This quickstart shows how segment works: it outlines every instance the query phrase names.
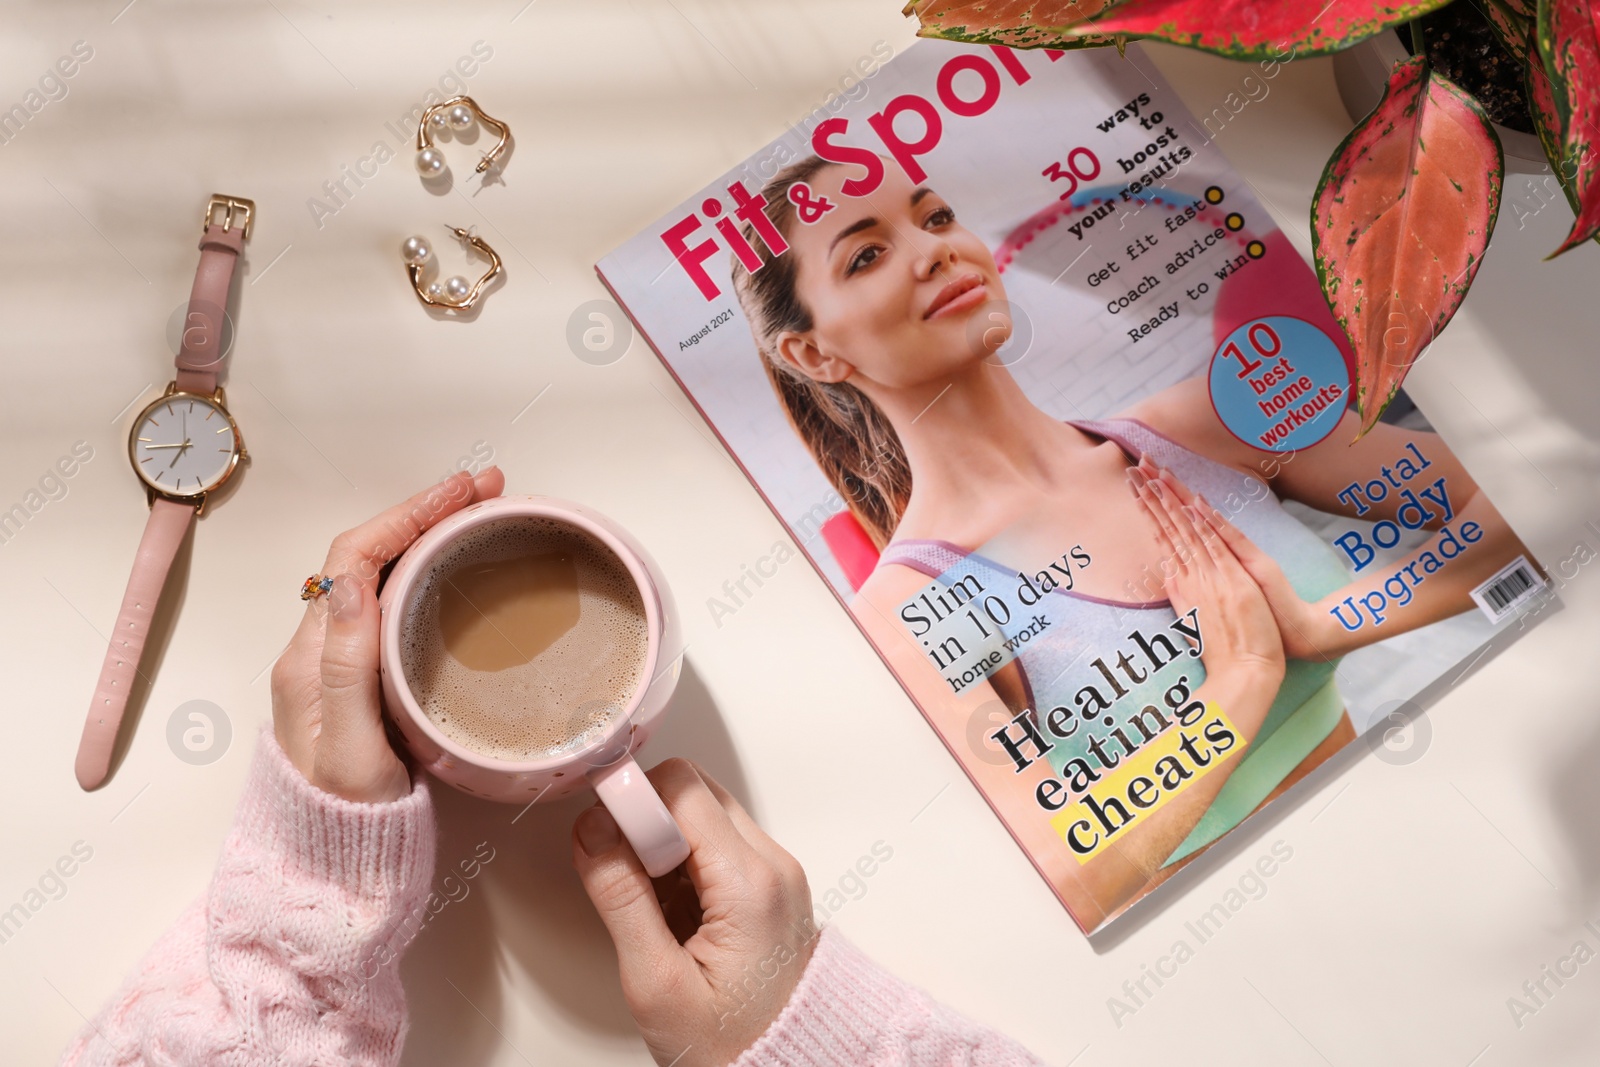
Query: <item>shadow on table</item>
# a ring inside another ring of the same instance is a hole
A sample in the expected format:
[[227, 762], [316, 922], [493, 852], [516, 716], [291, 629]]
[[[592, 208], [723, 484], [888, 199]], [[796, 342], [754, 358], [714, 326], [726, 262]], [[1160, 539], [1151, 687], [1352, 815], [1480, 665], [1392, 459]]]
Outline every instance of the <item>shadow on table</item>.
[[[515, 1014], [502, 1000], [506, 971], [524, 972], [570, 1027], [607, 1041], [636, 1041], [636, 1030], [621, 994], [614, 948], [571, 865], [571, 830], [575, 817], [594, 802], [593, 792], [527, 808], [487, 803], [436, 783], [432, 791], [441, 832], [434, 888], [448, 898], [408, 951], [401, 971], [413, 1017], [402, 1063], [407, 1065], [476, 1064], [490, 1061], [499, 1045], [507, 1042], [527, 1062], [547, 1059], [525, 1033], [508, 1030], [505, 1019]], [[674, 754], [694, 759], [749, 807], [748, 787], [731, 739], [708, 691], [687, 658], [670, 710], [642, 755], [646, 768]], [[460, 864], [488, 854], [494, 852], [474, 879], [465, 879]]]
[[1592, 725], [1584, 736], [1574, 739], [1554, 771], [1551, 800], [1558, 825], [1563, 832], [1578, 876], [1578, 885], [1572, 888], [1574, 917], [1577, 922], [1590, 918], [1592, 906], [1600, 896], [1600, 820], [1595, 819], [1595, 812], [1600, 810], [1600, 776], [1594, 772], [1600, 764], [1600, 699], [1590, 696], [1587, 719]]
[[[1507, 181], [1490, 251], [1464, 306], [1497, 350], [1518, 354], [1516, 368], [1549, 424], [1534, 433], [1497, 412], [1469, 380], [1460, 385], [1483, 406], [1482, 414], [1510, 439], [1527, 460], [1530, 484], [1552, 493], [1556, 518], [1547, 525], [1556, 532], [1550, 551], [1560, 554], [1542, 561], [1564, 586], [1562, 593], [1593, 601], [1586, 583], [1600, 581], [1600, 561], [1586, 562], [1575, 550], [1579, 542], [1600, 553], [1600, 456], [1594, 444], [1600, 440], [1600, 379], [1594, 368], [1595, 347], [1589, 326], [1600, 250], [1586, 243], [1547, 263], [1542, 259], [1564, 240], [1573, 217], [1552, 179], [1534, 176]], [[1553, 871], [1540, 872], [1555, 879], [1575, 925], [1591, 917], [1600, 892], [1600, 777], [1594, 772], [1600, 761], [1600, 698], [1586, 697], [1588, 730], [1576, 732], [1550, 770], [1546, 796], [1577, 881], [1569, 885]]]

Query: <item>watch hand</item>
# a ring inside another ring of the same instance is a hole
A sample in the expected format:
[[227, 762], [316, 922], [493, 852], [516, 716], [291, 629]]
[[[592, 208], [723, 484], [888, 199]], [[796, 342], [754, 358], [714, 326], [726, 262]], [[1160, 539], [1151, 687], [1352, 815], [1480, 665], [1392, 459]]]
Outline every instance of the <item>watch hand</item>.
[[149, 450], [171, 448], [185, 448], [188, 444], [187, 440], [181, 443], [159, 444], [152, 444], [145, 446]]

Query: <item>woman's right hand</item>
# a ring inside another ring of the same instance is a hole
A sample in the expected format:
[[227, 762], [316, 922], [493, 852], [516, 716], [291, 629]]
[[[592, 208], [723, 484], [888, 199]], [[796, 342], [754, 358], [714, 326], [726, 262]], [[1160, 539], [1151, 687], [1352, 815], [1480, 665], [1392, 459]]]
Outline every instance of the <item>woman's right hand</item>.
[[1196, 608], [1203, 641], [1201, 658], [1209, 680], [1243, 681], [1251, 686], [1269, 686], [1274, 693], [1285, 675], [1285, 652], [1278, 623], [1264, 593], [1225, 542], [1211, 518], [1198, 506], [1183, 503], [1159, 478], [1151, 478], [1136, 467], [1129, 471], [1129, 485], [1157, 529], [1157, 538], [1166, 557], [1162, 567], [1165, 590], [1178, 616]]
[[582, 813], [574, 825], [573, 862], [615, 945], [624, 997], [653, 1057], [664, 1067], [726, 1067], [759, 1038], [787, 1004], [810, 959], [817, 934], [807, 880], [799, 863], [759, 828], [728, 791], [689, 761], [671, 758], [646, 773], [691, 845], [691, 852], [682, 869], [652, 882], [605, 807], [598, 805]]

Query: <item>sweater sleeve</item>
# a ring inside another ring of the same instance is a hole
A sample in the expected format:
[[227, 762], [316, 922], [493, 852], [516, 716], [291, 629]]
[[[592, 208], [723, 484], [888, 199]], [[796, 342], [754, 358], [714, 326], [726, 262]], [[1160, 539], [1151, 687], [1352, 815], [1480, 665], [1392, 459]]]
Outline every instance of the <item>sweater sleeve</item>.
[[970, 1021], [878, 967], [831, 925], [823, 929], [812, 957], [787, 1005], [762, 1036], [731, 1067], [820, 1067], [845, 1064], [870, 1067], [1041, 1067], [1044, 1063], [1009, 1038]]
[[406, 1026], [406, 1008], [398, 972], [398, 959], [423, 917], [435, 853], [435, 829], [428, 789], [419, 779], [408, 797], [381, 805], [350, 802], [315, 788], [292, 766], [267, 727], [260, 736], [245, 790], [210, 887], [155, 944], [118, 992], [66, 1049], [62, 1065], [227, 1065], [237, 1067], [285, 1063], [335, 1063], [374, 1067], [398, 1063]]

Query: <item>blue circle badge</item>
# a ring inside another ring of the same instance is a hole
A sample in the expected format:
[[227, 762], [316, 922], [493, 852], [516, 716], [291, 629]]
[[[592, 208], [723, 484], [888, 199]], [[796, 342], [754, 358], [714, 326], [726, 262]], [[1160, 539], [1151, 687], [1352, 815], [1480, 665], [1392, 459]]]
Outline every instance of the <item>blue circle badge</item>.
[[1312, 446], [1331, 434], [1348, 404], [1349, 375], [1340, 350], [1321, 328], [1289, 316], [1266, 316], [1240, 326], [1223, 341], [1212, 358], [1209, 373], [1211, 403], [1228, 431], [1255, 448], [1273, 452], [1288, 452]]

